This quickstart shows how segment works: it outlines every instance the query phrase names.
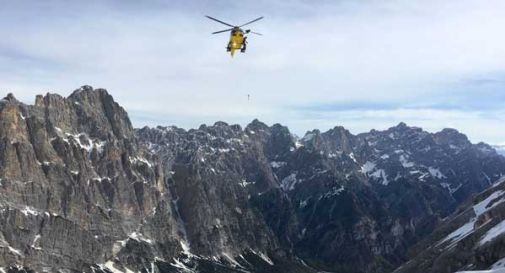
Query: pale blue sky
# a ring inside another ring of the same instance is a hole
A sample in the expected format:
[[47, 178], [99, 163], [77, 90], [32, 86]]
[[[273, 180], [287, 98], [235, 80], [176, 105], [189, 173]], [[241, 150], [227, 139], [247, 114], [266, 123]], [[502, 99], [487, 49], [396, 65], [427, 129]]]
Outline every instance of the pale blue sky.
[[[297, 135], [314, 128], [325, 130], [340, 124], [355, 133], [393, 126], [401, 121], [433, 131], [446, 127], [454, 127], [467, 134], [473, 142], [505, 143], [505, 37], [502, 30], [505, 25], [505, 0], [452, 0], [276, 1], [126, 1], [0, 0], [0, 89], [3, 93], [12, 92], [21, 100], [32, 104], [35, 94], [51, 92], [67, 95], [83, 84], [106, 88], [129, 112], [135, 126], [152, 125], [175, 125], [188, 128], [220, 120], [244, 125], [256, 117], [270, 124], [276, 122], [288, 125]], [[231, 59], [224, 50], [227, 40], [227, 34], [209, 35], [224, 27], [203, 17], [207, 14], [238, 25], [262, 15], [265, 19], [250, 27], [266, 35], [250, 37], [248, 52]]]

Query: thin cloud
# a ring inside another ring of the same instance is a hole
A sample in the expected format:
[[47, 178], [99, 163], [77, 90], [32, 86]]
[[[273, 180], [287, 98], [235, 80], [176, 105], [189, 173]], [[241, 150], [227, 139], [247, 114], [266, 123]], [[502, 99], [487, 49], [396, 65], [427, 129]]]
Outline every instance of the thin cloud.
[[[21, 0], [4, 2], [0, 11], [0, 89], [13, 92], [22, 100], [32, 102], [36, 93], [55, 92], [66, 94], [83, 84], [107, 88], [121, 104], [129, 110], [136, 126], [159, 123], [163, 125], [175, 124], [187, 128], [218, 119], [243, 124], [255, 118], [289, 125], [299, 134], [314, 127], [325, 128], [341, 125], [360, 131], [390, 126], [400, 121], [436, 130], [450, 125], [470, 134], [473, 141], [505, 142], [505, 129], [499, 124], [504, 102], [505, 44], [502, 28], [505, 23], [505, 2], [500, 0], [480, 1], [473, 0], [355, 1], [207, 1], [105, 1]], [[266, 18], [250, 27], [266, 35], [260, 37], [251, 37], [248, 52], [233, 59], [225, 53], [226, 35], [209, 35], [222, 26], [203, 17], [206, 13], [233, 23], [240, 23], [262, 15]]]

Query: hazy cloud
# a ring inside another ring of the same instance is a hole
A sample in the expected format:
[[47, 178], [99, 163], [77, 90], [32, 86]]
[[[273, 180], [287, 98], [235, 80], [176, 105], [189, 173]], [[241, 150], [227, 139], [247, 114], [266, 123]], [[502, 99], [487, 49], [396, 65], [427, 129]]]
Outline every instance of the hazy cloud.
[[[84, 84], [107, 88], [129, 112], [136, 125], [175, 124], [184, 127], [193, 127], [218, 120], [244, 124], [256, 117], [269, 123], [278, 122], [288, 125], [298, 134], [315, 127], [327, 129], [340, 124], [356, 132], [388, 127], [402, 121], [434, 131], [449, 125], [469, 134], [472, 141], [505, 142], [504, 116], [505, 88], [505, 2], [500, 0], [479, 0], [305, 1], [301, 0], [279, 1], [124, 1], [0, 0], [0, 89], [13, 92], [21, 99], [31, 103], [35, 94], [49, 91], [65, 94]], [[250, 27], [265, 34], [261, 37], [251, 36], [248, 52], [231, 59], [224, 50], [228, 36], [209, 34], [224, 27], [204, 17], [205, 13], [238, 24], [262, 15], [267, 18]]]

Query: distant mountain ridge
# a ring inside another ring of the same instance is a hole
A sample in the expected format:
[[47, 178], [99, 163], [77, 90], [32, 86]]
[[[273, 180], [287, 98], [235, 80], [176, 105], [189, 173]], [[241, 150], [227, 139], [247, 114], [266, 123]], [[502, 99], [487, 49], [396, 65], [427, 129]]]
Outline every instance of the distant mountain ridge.
[[505, 145], [494, 145], [492, 146], [497, 152], [498, 153], [502, 155], [505, 156]]
[[16, 272], [19, 267], [41, 272], [314, 272], [321, 270], [336, 272], [390, 272], [409, 258], [405, 253], [412, 246], [428, 236], [443, 220], [472, 195], [487, 189], [505, 173], [505, 159], [486, 143], [472, 144], [466, 136], [451, 128], [433, 134], [402, 123], [383, 131], [373, 131], [356, 135], [339, 126], [325, 132], [314, 130], [299, 139], [280, 123], [269, 126], [255, 119], [246, 128], [221, 122], [188, 130], [175, 127], [133, 128], [126, 112], [106, 90], [83, 86], [66, 98], [53, 94], [37, 97], [34, 105], [25, 105], [10, 95], [0, 101], [0, 271]]

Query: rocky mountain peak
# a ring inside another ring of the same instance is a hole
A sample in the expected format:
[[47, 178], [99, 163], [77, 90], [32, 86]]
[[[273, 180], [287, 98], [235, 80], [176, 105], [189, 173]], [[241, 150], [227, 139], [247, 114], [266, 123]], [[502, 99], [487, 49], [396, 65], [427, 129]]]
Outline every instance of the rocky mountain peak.
[[224, 139], [237, 138], [242, 133], [242, 129], [240, 125], [234, 124], [236, 125], [229, 125], [228, 123], [221, 121], [219, 121], [214, 123], [214, 125], [210, 126], [204, 125], [206, 124], [201, 125], [197, 131], [192, 131], [198, 133], [204, 132], [208, 134], [213, 137], [216, 137]]
[[409, 126], [404, 122], [400, 122], [399, 124], [392, 128], [401, 129], [407, 129]]
[[8, 93], [6, 97], [3, 100], [13, 103], [19, 103], [19, 102], [12, 93]]
[[69, 96], [68, 100], [72, 102], [75, 106], [76, 110], [79, 114], [84, 114], [87, 118], [93, 120], [96, 124], [93, 126], [100, 127], [111, 128], [114, 135], [120, 139], [133, 137], [133, 128], [127, 113], [119, 104], [115, 102], [112, 96], [104, 89], [94, 89], [90, 86], [84, 86], [75, 91]]
[[304, 135], [302, 139], [304, 142], [307, 141], [311, 141], [313, 138], [318, 137], [321, 135], [321, 131], [318, 129], [312, 129], [314, 130], [307, 131]]
[[73, 91], [71, 95], [69, 96], [73, 96], [79, 93], [84, 92], [93, 92], [94, 90], [95, 89], [91, 86], [87, 85], [84, 85], [79, 88]]
[[256, 132], [259, 131], [263, 131], [268, 130], [269, 127], [264, 123], [258, 120], [259, 119], [254, 119], [253, 121], [246, 126], [246, 128], [248, 131], [252, 131]]
[[224, 128], [229, 126], [229, 124], [223, 121], [219, 121], [215, 122], [213, 126], [216, 127]]
[[328, 133], [330, 132], [342, 134], [347, 134], [345, 135], [351, 134], [345, 127], [341, 126], [335, 126], [335, 127], [328, 131]]
[[434, 134], [434, 138], [436, 142], [442, 145], [447, 145], [453, 147], [468, 147], [472, 143], [468, 140], [467, 136], [459, 132], [458, 130], [450, 128], [446, 128], [441, 131]]
[[94, 138], [105, 140], [111, 135], [118, 139], [133, 139], [133, 127], [126, 111], [114, 101], [113, 97], [104, 89], [94, 89], [90, 86], [84, 86], [74, 91], [67, 99], [57, 94], [47, 93], [45, 96], [37, 95], [34, 106], [28, 106], [29, 114], [41, 115], [43, 113], [54, 128], [57, 128], [66, 132], [79, 133], [85, 133]]
[[400, 135], [407, 134], [415, 134], [416, 132], [419, 133], [425, 133], [425, 131], [421, 128], [413, 126], [409, 126], [405, 123], [404, 122], [400, 122], [399, 124], [388, 129], [386, 131], [389, 133], [402, 134]]

